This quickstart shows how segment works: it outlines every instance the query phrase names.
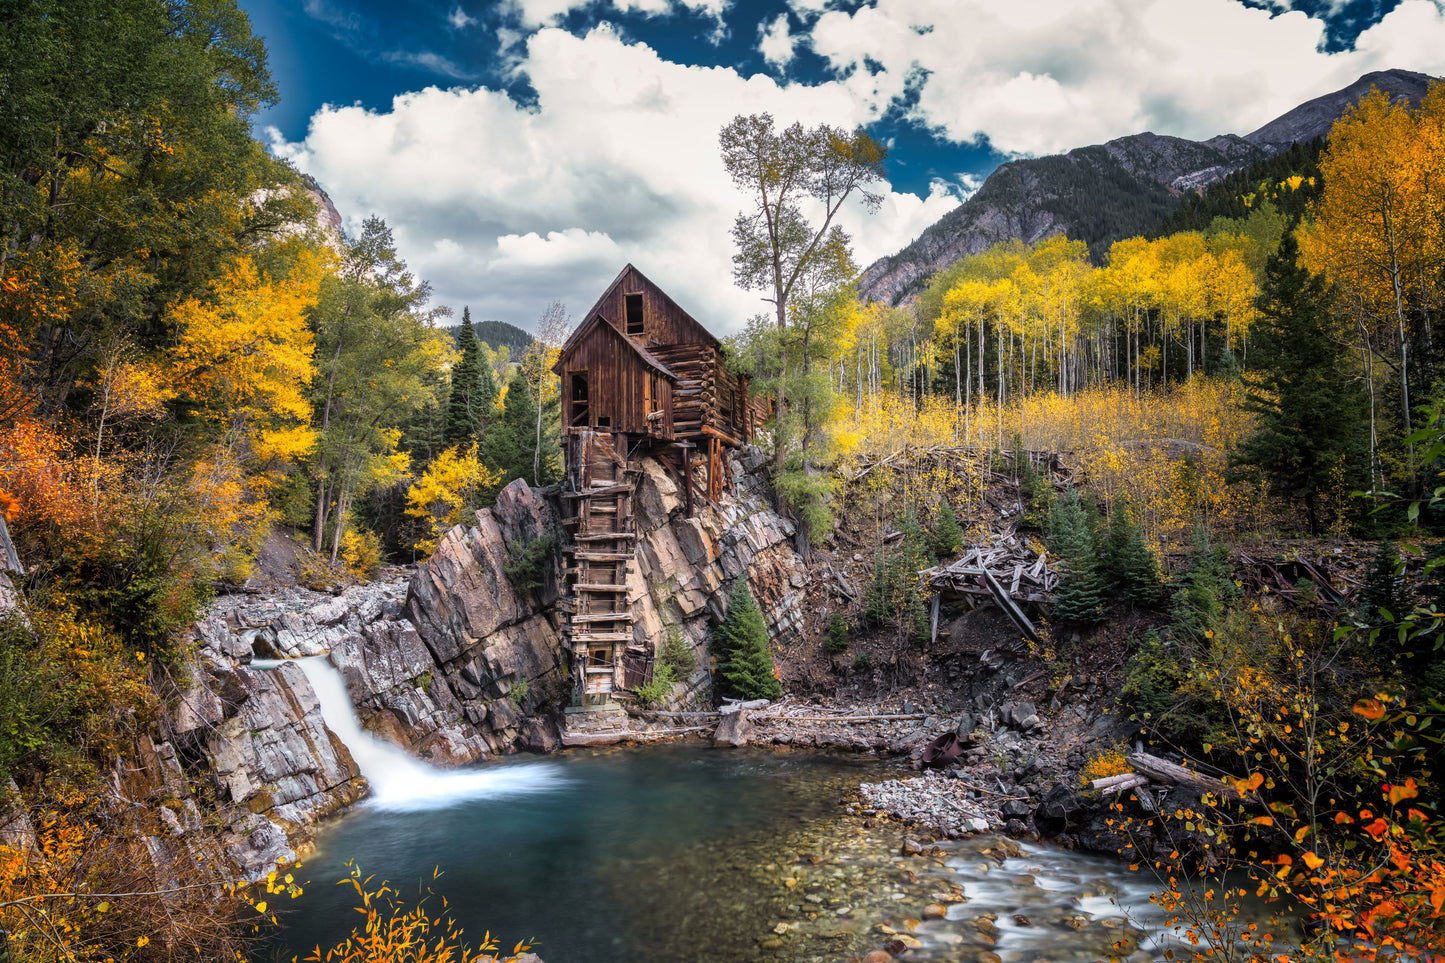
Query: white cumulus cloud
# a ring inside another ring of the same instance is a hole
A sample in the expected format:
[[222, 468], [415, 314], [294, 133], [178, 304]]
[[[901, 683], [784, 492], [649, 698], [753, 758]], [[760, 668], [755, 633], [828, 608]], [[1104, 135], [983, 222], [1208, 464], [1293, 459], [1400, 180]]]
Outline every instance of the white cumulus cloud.
[[[731, 223], [744, 203], [718, 159], [717, 132], [737, 114], [770, 111], [780, 123], [865, 125], [900, 112], [958, 144], [986, 136], [997, 149], [1021, 155], [1054, 152], [1147, 129], [1194, 138], [1251, 130], [1305, 100], [1344, 86], [1369, 70], [1397, 67], [1445, 74], [1445, 0], [1404, 0], [1345, 52], [1321, 51], [1322, 24], [1298, 11], [1271, 14], [1230, 0], [887, 0], [837, 5], [821, 0], [790, 0], [792, 14], [763, 24], [759, 49], [776, 64], [802, 42], [832, 65], [834, 77], [812, 85], [671, 61], [604, 24], [577, 36], [549, 23], [588, 0], [511, 0], [516, 15], [507, 53], [536, 96], [525, 105], [490, 87], [429, 88], [397, 96], [387, 110], [329, 105], [314, 115], [302, 141], [273, 140], [275, 151], [318, 179], [353, 225], [372, 212], [387, 219], [415, 272], [433, 282], [440, 303], [528, 325], [554, 297], [584, 311], [626, 261], [633, 262], [718, 333], [736, 331], [748, 316], [768, 309], [758, 293], [741, 291], [731, 283]], [[980, 185], [974, 176], [935, 181], [926, 196], [890, 190], [874, 216], [853, 205], [841, 214], [861, 265], [898, 250]], [[594, 0], [612, 8], [691, 10], [722, 18], [727, 0]], [[309, 0], [324, 14], [327, 0]]]
[[765, 22], [759, 25], [759, 50], [767, 63], [779, 70], [784, 70], [794, 57], [794, 48], [798, 38], [791, 36], [787, 13], [781, 13], [772, 22]]
[[1367, 71], [1400, 67], [1436, 74], [1445, 73], [1445, 4], [1438, 0], [1406, 0], [1359, 37], [1353, 51], [1323, 52], [1324, 24], [1300, 11], [1273, 12], [1226, 0], [954, 0], [875, 0], [855, 9], [822, 11], [811, 27], [809, 46], [831, 64], [840, 82], [859, 100], [879, 107], [900, 101], [913, 83], [918, 93], [907, 114], [953, 141], [964, 144], [986, 136], [997, 149], [1010, 154], [1052, 153], [1145, 130], [1194, 138], [1252, 130], [1307, 99], [1345, 86]]
[[[731, 69], [688, 66], [667, 61], [646, 45], [629, 43], [604, 25], [578, 38], [560, 29], [542, 29], [527, 39], [523, 61], [537, 100], [527, 107], [490, 88], [426, 89], [396, 97], [389, 110], [375, 111], [358, 106], [326, 107], [313, 117], [304, 141], [276, 141], [272, 149], [318, 179], [353, 223], [371, 212], [385, 217], [415, 272], [433, 282], [440, 303], [471, 306], [473, 316], [530, 323], [554, 297], [583, 312], [626, 261], [631, 261], [719, 334], [737, 330], [749, 316], [767, 309], [757, 294], [732, 285], [730, 225], [744, 201], [731, 185], [718, 156], [717, 133], [736, 114], [770, 110], [780, 123], [825, 121], [849, 127], [872, 119], [873, 112], [839, 85], [781, 85], [766, 76], [744, 78]], [[955, 197], [890, 192], [878, 215], [851, 208], [842, 214], [862, 264], [898, 249], [958, 202]]]

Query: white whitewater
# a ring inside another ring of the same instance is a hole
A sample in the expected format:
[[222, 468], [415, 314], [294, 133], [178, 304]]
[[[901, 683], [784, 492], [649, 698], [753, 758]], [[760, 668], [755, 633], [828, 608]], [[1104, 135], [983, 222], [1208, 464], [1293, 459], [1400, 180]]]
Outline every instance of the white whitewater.
[[[441, 809], [468, 800], [550, 792], [564, 787], [566, 779], [557, 763], [526, 763], [453, 770], [438, 768], [413, 757], [400, 748], [363, 731], [342, 675], [324, 654], [294, 660], [308, 678], [316, 694], [326, 726], [348, 747], [359, 769], [371, 786], [372, 795], [363, 805], [394, 811]], [[269, 669], [282, 663], [277, 660], [252, 660], [252, 668]]]

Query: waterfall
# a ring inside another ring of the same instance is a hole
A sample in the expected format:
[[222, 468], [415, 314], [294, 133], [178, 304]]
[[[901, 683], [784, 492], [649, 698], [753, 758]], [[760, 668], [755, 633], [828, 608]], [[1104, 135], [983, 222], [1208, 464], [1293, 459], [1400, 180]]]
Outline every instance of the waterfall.
[[[305, 674], [317, 696], [326, 726], [344, 743], [373, 791], [365, 806], [395, 811], [441, 809], [466, 800], [557, 791], [566, 783], [560, 764], [531, 762], [452, 770], [438, 768], [409, 755], [401, 748], [363, 731], [341, 674], [324, 654], [294, 660]], [[253, 660], [251, 668], [270, 669], [281, 663], [276, 660]]]

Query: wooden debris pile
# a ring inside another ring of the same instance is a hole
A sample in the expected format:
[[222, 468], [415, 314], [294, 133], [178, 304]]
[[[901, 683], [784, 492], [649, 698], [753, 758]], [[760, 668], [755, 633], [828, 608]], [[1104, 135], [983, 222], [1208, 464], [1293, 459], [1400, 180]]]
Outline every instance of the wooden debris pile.
[[1315, 599], [1329, 610], [1348, 604], [1349, 598], [1359, 587], [1359, 582], [1341, 573], [1337, 579], [1345, 587], [1337, 588], [1327, 564], [1323, 559], [1317, 562], [1298, 557], [1281, 560], [1254, 557], [1241, 553], [1236, 556], [1236, 569], [1241, 575], [1246, 591], [1252, 594], [1266, 593], [1278, 596], [1293, 604], [1299, 601], [1301, 593], [1298, 587], [1302, 582], [1312, 583]]
[[[972, 606], [978, 598], [989, 598], [1002, 609], [1028, 638], [1038, 642], [1039, 634], [1023, 609], [1023, 605], [1051, 600], [1059, 579], [1058, 572], [1050, 566], [1045, 552], [1036, 552], [1012, 533], [998, 536], [991, 545], [971, 547], [957, 561], [923, 570], [919, 574], [935, 592], [961, 597]], [[934, 630], [936, 635], [937, 610], [935, 601]]]

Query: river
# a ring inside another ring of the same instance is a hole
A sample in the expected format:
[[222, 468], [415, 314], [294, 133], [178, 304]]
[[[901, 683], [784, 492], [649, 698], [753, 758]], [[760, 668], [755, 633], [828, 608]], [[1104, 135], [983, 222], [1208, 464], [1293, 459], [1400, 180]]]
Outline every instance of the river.
[[840, 804], [858, 783], [906, 775], [900, 764], [875, 757], [713, 748], [696, 743], [615, 750], [580, 751], [459, 771], [434, 770], [360, 731], [335, 669], [322, 659], [303, 660], [331, 728], [351, 747], [376, 795], [323, 830], [298, 876], [311, 882], [283, 921], [289, 956], [338, 940], [358, 921], [353, 890], [332, 884], [346, 876], [348, 859], [413, 898], [422, 882], [447, 901], [471, 940], [489, 932], [507, 946], [530, 938], [547, 963], [730, 963], [850, 960], [895, 938], [915, 945], [907, 959], [976, 962], [990, 952], [1006, 963], [1044, 958], [1059, 963], [1107, 958], [1154, 959], [1158, 915], [1148, 900], [1149, 879], [1106, 859], [1026, 843], [1004, 859], [1012, 841], [987, 836], [945, 844], [933, 856], [901, 857], [902, 828], [894, 823], [867, 824]]

